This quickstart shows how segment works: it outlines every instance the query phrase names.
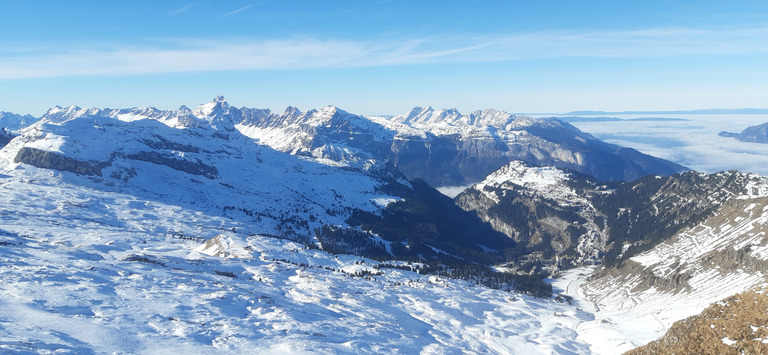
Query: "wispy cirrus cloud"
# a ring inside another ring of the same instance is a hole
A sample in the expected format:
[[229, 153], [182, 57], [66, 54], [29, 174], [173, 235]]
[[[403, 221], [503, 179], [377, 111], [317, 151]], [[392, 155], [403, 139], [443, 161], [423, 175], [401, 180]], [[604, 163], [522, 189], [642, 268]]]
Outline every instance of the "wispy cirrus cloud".
[[[750, 54], [768, 54], [768, 27], [724, 30], [661, 28], [634, 31], [588, 32], [549, 31], [490, 36], [397, 38], [390, 41], [358, 40], [285, 39], [269, 40], [214, 40], [182, 39], [161, 41], [139, 46], [77, 46], [27, 48], [23, 51], [0, 51], [0, 79], [76, 76], [124, 75], [158, 73], [234, 70], [254, 70], [344, 67], [367, 67], [439, 63], [468, 63], [547, 58], [604, 57], [646, 58], [685, 55]], [[228, 14], [245, 11], [249, 7], [243, 7]]]
[[248, 5], [237, 9], [223, 14], [217, 17], [217, 19], [219, 19], [233, 15], [246, 11], [252, 7], [252, 5]]
[[168, 11], [168, 14], [171, 15], [178, 15], [187, 11], [194, 7], [192, 4], [188, 4], [178, 8]]

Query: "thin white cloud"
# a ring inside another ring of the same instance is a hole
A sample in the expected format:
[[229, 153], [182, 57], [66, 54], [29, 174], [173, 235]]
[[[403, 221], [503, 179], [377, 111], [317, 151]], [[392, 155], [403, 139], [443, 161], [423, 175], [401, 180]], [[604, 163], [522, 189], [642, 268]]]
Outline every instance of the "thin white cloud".
[[240, 13], [245, 11], [251, 8], [252, 6], [253, 5], [248, 5], [243, 7], [242, 7], [232, 11], [228, 12], [217, 17], [217, 19], [221, 19], [222, 18]]
[[191, 9], [193, 6], [192, 4], [188, 4], [183, 6], [172, 10], [167, 13], [170, 15], [177, 15], [185, 12]]
[[[635, 31], [597, 32], [538, 32], [500, 36], [472, 37], [437, 37], [393, 40], [389, 42], [303, 39], [249, 41], [245, 40], [205, 40], [183, 39], [141, 47], [79, 48], [72, 45], [56, 49], [42, 48], [23, 51], [6, 51], [4, 56], [0, 56], [0, 79], [96, 75], [112, 75], [229, 70], [248, 70], [383, 66], [437, 63], [461, 63], [503, 61], [522, 59], [584, 57], [660, 57], [681, 55], [736, 54], [768, 54], [768, 27], [730, 30], [701, 30], [666, 28]], [[229, 13], [245, 12], [247, 6]]]

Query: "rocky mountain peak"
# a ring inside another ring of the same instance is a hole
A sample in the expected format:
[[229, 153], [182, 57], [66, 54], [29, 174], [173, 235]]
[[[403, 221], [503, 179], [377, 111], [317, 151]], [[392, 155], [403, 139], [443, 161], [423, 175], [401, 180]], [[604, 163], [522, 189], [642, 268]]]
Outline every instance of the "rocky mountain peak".
[[568, 172], [554, 167], [536, 167], [522, 161], [513, 161], [488, 176], [481, 184], [497, 186], [504, 183], [513, 183], [522, 186], [543, 187], [557, 184], [569, 179], [570, 175]]
[[408, 124], [414, 122], [419, 122], [433, 113], [435, 111], [431, 106], [421, 107], [418, 106], [413, 108], [405, 114], [395, 116], [390, 119], [393, 121]]
[[61, 123], [68, 120], [84, 115], [88, 110], [82, 108], [78, 106], [72, 106], [63, 107], [57, 106], [50, 109], [42, 116], [41, 120], [45, 120], [49, 122], [56, 123]]
[[302, 112], [297, 108], [293, 106], [287, 106], [282, 115], [287, 117], [290, 116], [292, 117], [300, 115]]
[[[235, 130], [235, 122], [240, 118], [240, 114], [239, 110], [230, 106], [223, 96], [219, 95], [210, 102], [199, 106], [196, 109], [192, 111], [192, 115], [204, 121], [214, 128], [222, 130], [231, 131]], [[232, 116], [238, 116], [234, 118], [234, 120]]]
[[207, 117], [212, 117], [218, 115], [227, 114], [229, 110], [230, 106], [227, 102], [223, 96], [218, 96], [211, 101], [211, 102], [203, 104], [197, 107], [193, 112], [194, 115], [200, 118]]

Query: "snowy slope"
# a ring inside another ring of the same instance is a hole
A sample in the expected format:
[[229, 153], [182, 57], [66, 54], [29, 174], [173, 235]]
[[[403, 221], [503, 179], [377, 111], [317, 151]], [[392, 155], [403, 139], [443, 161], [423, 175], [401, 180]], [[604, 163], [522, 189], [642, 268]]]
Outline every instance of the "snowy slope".
[[379, 262], [346, 255], [335, 256], [284, 240], [230, 231], [238, 222], [202, 211], [119, 192], [89, 188], [50, 179], [30, 180], [23, 176], [1, 175], [0, 180], [0, 267], [4, 279], [0, 284], [0, 352], [149, 353], [422, 353], [429, 354], [458, 352], [528, 354], [587, 353], [587, 345], [577, 340], [573, 327], [591, 316], [569, 305], [491, 289], [465, 282], [426, 276], [407, 270], [373, 268]]
[[768, 200], [762, 183], [762, 189], [754, 188], [720, 207], [715, 214], [700, 223], [685, 229], [652, 249], [631, 258], [620, 267], [598, 271], [597, 276], [585, 285], [583, 291], [586, 298], [596, 303], [603, 315], [626, 334], [634, 334], [632, 344], [641, 345], [661, 336], [673, 322], [697, 314], [709, 305], [734, 294], [748, 290], [753, 287], [768, 285], [768, 239], [765, 234], [768, 229]]
[[[483, 225], [480, 219], [459, 209], [430, 187], [420, 183], [412, 186], [393, 165], [380, 162], [341, 167], [281, 152], [255, 142], [234, 129], [227, 115], [216, 114], [230, 109], [223, 100], [196, 109], [194, 124], [172, 126], [162, 115], [141, 119], [139, 115], [116, 114], [114, 110], [53, 109], [38, 123], [29, 127], [0, 151], [0, 167], [12, 175], [55, 184], [61, 181], [84, 186], [126, 193], [230, 218], [238, 230], [279, 236], [320, 246], [328, 250], [370, 256], [395, 255], [402, 258], [431, 257], [446, 251], [462, 259], [490, 263], [503, 257], [506, 249], [515, 247], [513, 241]], [[491, 247], [488, 251], [478, 244]]]
[[353, 209], [376, 213], [384, 207], [378, 201], [386, 200], [395, 201], [402, 197], [380, 192], [383, 185], [400, 184], [408, 190], [408, 183], [383, 170], [348, 171], [308, 161], [258, 145], [238, 132], [216, 129], [216, 124], [173, 128], [152, 119], [124, 120], [103, 116], [104, 111], [90, 110], [90, 112], [72, 116], [52, 114], [30, 127], [0, 151], [0, 165], [7, 174], [52, 184], [65, 182], [118, 192], [124, 192], [159, 201], [170, 202], [205, 213], [222, 215], [232, 219], [238, 228], [254, 233], [307, 236], [322, 225], [342, 225]]
[[[401, 261], [387, 261], [406, 269], [378, 268], [379, 262], [349, 255], [334, 255], [270, 235], [316, 244], [312, 233], [321, 226], [347, 227], [347, 219], [355, 210], [378, 215], [389, 203], [412, 197], [412, 185], [387, 167], [339, 168], [276, 151], [238, 133], [217, 112], [227, 109], [222, 100], [195, 111], [186, 122], [167, 112], [56, 108], [0, 150], [0, 272], [4, 274], [0, 289], [1, 351], [27, 352], [236, 353], [286, 352], [337, 353], [444, 353], [453, 351], [521, 353], [585, 352], [587, 345], [576, 341], [572, 325], [590, 317], [569, 305], [488, 288], [471, 282], [424, 275]], [[553, 312], [568, 313], [569, 317], [555, 317]]]

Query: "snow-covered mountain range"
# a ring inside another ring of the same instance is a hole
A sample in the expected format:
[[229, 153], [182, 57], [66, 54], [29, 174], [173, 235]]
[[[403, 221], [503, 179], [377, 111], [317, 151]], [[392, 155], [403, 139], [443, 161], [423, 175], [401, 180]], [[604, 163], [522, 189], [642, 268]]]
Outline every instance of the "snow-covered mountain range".
[[594, 176], [601, 180], [633, 180], [648, 173], [666, 175], [687, 170], [680, 165], [640, 153], [635, 150], [602, 142], [562, 121], [538, 119], [493, 110], [477, 111], [464, 116], [455, 110], [436, 110], [430, 107], [413, 109], [405, 114], [387, 118], [356, 115], [332, 106], [304, 112], [290, 106], [280, 115], [266, 109], [238, 108], [230, 105], [220, 96], [192, 110], [186, 107], [175, 110], [160, 110], [152, 108], [112, 109], [83, 109], [76, 106], [50, 109], [42, 118], [53, 120], [78, 117], [83, 115], [110, 117], [126, 121], [142, 119], [153, 119], [175, 128], [209, 125], [228, 131], [237, 130], [261, 143], [283, 152], [316, 158], [324, 163], [348, 166], [363, 166], [373, 161], [390, 161], [410, 179], [420, 178], [433, 186], [457, 186], [477, 182], [509, 161], [522, 160], [538, 165], [549, 165], [573, 170]]
[[[377, 161], [353, 167], [322, 164], [313, 159], [305, 159], [258, 144], [235, 129], [227, 115], [219, 115], [223, 102], [201, 107], [185, 118], [145, 110], [51, 109], [40, 121], [26, 129], [0, 151], [0, 165], [12, 175], [23, 175], [38, 181], [63, 182], [121, 192], [165, 202], [170, 202], [208, 214], [226, 216], [232, 221], [229, 226], [248, 234], [267, 234], [318, 245], [333, 250], [404, 257], [435, 255], [433, 248], [450, 250], [455, 256], [482, 254], [484, 258], [501, 258], [504, 250], [515, 246], [514, 242], [482, 224], [480, 220], [452, 205], [450, 200], [422, 183], [408, 181], [392, 165]], [[417, 225], [429, 226], [439, 232], [417, 233]], [[382, 242], [377, 233], [387, 237], [387, 243]]]
[[[355, 115], [332, 106], [305, 112], [290, 107], [283, 113], [230, 106], [222, 96], [193, 109], [161, 110], [150, 108], [113, 109], [53, 108], [37, 121], [0, 134], [0, 269], [3, 273], [0, 350], [22, 352], [207, 352], [433, 353], [468, 352], [517, 353], [617, 353], [657, 338], [675, 321], [703, 310], [708, 304], [755, 286], [765, 285], [768, 179], [735, 171], [710, 174], [687, 172], [679, 165], [600, 141], [561, 121], [536, 119], [488, 109], [464, 115], [454, 110], [416, 108], [403, 115], [385, 118]], [[433, 187], [477, 183], [452, 200]], [[561, 279], [545, 282], [541, 279], [570, 269]]]
[[[181, 130], [151, 119], [131, 120], [110, 117], [99, 111], [85, 111], [72, 116], [71, 110], [52, 110], [42, 120], [26, 129], [0, 151], [0, 164], [11, 174], [31, 175], [39, 181], [64, 182], [88, 186], [95, 184], [106, 190], [122, 191], [148, 198], [176, 203], [205, 211], [215, 210], [243, 225], [238, 227], [264, 233], [274, 233], [277, 227], [306, 235], [324, 224], [341, 224], [351, 209], [374, 211], [385, 207], [384, 202], [401, 198], [380, 191], [385, 184], [403, 184], [407, 188], [408, 182], [380, 171], [365, 173], [348, 172], [274, 151], [267, 147], [260, 146], [236, 132], [216, 129], [216, 123], [204, 126], [197, 121]], [[304, 222], [309, 215], [316, 216], [315, 221]], [[259, 211], [258, 215], [251, 215], [245, 211]], [[302, 221], [296, 225], [288, 221]], [[329, 179], [318, 179], [320, 175]]]
[[[223, 120], [206, 120], [194, 115], [185, 121], [165, 116], [147, 118], [117, 110], [55, 109], [0, 149], [0, 209], [0, 268], [4, 274], [0, 297], [3, 341], [0, 350], [12, 352], [129, 352], [248, 353], [271, 352], [374, 353], [383, 351], [440, 353], [457, 349], [485, 352], [512, 352], [523, 347], [537, 352], [586, 351], [588, 344], [576, 341], [572, 324], [585, 316], [566, 304], [508, 292], [501, 289], [523, 289], [515, 278], [503, 279], [472, 261], [462, 261], [467, 255], [492, 257], [514, 242], [488, 228], [486, 234], [446, 197], [422, 183], [408, 181], [390, 165], [378, 163], [360, 167], [341, 167], [280, 152], [244, 136]], [[325, 250], [356, 252], [367, 251], [372, 247], [381, 249], [380, 261], [347, 254], [330, 254]], [[551, 314], [553, 309], [575, 316], [565, 324]], [[538, 318], [552, 330], [543, 333], [529, 322]], [[435, 268], [435, 262], [451, 262], [451, 268]], [[379, 235], [360, 228], [387, 228]], [[410, 232], [397, 241], [397, 227]]]
[[15, 132], [36, 122], [38, 119], [33, 116], [29, 115], [21, 115], [8, 112], [0, 111], [0, 128], [3, 128], [11, 132]]

